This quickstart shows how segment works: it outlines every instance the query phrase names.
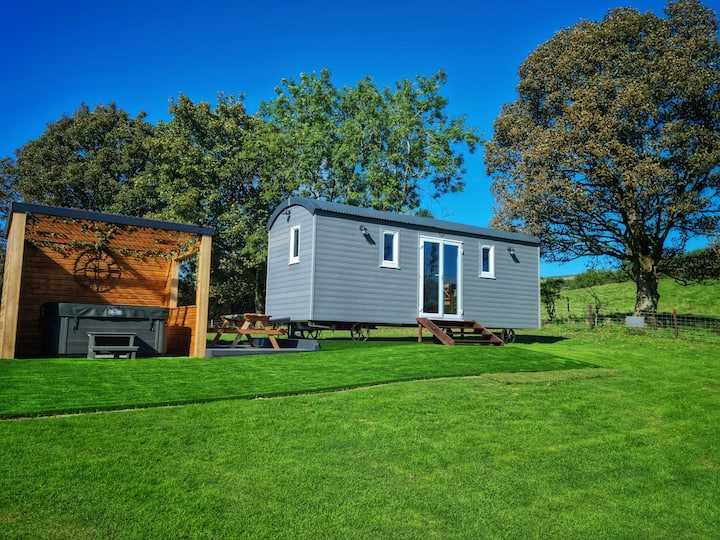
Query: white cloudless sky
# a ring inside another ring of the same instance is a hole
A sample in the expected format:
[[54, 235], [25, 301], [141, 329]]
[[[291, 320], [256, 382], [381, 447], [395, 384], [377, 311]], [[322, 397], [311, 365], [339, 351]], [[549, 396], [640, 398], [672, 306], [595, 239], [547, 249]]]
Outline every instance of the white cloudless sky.
[[[367, 0], [363, 2], [219, 1], [160, 1], [16, 0], [0, 9], [0, 48], [3, 60], [0, 88], [0, 156], [12, 156], [15, 150], [43, 133], [47, 124], [75, 111], [82, 102], [92, 106], [114, 102], [133, 116], [144, 110], [152, 123], [168, 119], [169, 100], [183, 93], [192, 100], [215, 103], [218, 93], [244, 97], [248, 112], [255, 112], [260, 101], [272, 99], [280, 80], [329, 68], [335, 86], [351, 86], [369, 74], [378, 86], [392, 85], [395, 81], [445, 70], [449, 80], [440, 92], [449, 99], [448, 113], [465, 116], [468, 123], [478, 128], [484, 138], [492, 137], [492, 125], [502, 105], [516, 99], [517, 70], [528, 54], [559, 31], [583, 19], [600, 20], [613, 8], [629, 7], [663, 16], [664, 0], [607, 0], [487, 1]], [[436, 217], [472, 225], [487, 226], [494, 206], [480, 150], [466, 157], [466, 190], [425, 204]], [[584, 270], [584, 262], [562, 265], [541, 263], [542, 276], [569, 274]], [[703, 4], [720, 13], [720, 0], [704, 0]]]

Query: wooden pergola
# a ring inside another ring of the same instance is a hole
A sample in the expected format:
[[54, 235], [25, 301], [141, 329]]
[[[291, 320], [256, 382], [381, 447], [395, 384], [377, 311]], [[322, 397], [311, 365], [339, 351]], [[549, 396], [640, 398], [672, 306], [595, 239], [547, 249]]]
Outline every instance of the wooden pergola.
[[[166, 336], [168, 355], [204, 357], [206, 344], [212, 228], [80, 210], [12, 202], [7, 220], [7, 244], [0, 311], [0, 358], [42, 357], [44, 339], [41, 326], [42, 306], [49, 302], [67, 302], [108, 305], [156, 306], [170, 309]], [[195, 306], [178, 306], [178, 287], [181, 262], [192, 257], [198, 257]]]

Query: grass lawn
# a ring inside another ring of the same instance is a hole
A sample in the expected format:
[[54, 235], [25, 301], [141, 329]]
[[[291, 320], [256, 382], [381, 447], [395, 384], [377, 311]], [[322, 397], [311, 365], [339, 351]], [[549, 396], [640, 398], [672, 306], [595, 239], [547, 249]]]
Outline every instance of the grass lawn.
[[550, 351], [532, 351], [509, 347], [459, 347], [452, 349], [427, 343], [420, 345], [411, 339], [386, 338], [360, 343], [330, 339], [322, 341], [322, 352], [201, 359], [175, 358], [148, 359], [92, 360], [82, 358], [27, 360], [0, 360], [0, 418], [83, 412], [194, 403], [232, 399], [281, 396], [353, 388], [370, 385], [422, 379], [479, 375], [483, 373], [522, 372], [596, 368], [594, 364], [555, 355]]
[[[598, 330], [565, 334], [561, 340], [548, 335], [521, 336], [521, 342], [507, 347], [446, 347], [388, 339], [363, 343], [326, 339], [320, 353], [214, 359], [64, 360], [0, 361], [0, 416], [25, 418], [0, 421], [0, 538], [717, 538], [720, 533], [720, 369], [716, 344]], [[111, 411], [91, 414], [43, 416], [59, 412]]]

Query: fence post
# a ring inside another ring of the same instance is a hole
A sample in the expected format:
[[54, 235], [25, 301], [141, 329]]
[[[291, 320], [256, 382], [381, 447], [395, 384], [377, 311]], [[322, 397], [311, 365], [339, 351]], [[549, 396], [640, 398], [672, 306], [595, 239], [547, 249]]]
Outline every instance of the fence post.
[[677, 338], [679, 334], [678, 329], [678, 325], [677, 314], [675, 309], [673, 309], [673, 325], [675, 338]]
[[592, 329], [594, 328], [593, 311], [593, 306], [591, 305], [589, 305], [589, 328]]

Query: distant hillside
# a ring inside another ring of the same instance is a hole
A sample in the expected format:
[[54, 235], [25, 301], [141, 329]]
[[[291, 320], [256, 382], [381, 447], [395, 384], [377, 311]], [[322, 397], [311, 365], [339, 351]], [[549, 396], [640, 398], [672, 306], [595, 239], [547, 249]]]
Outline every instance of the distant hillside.
[[[561, 297], [556, 303], [556, 312], [558, 317], [564, 318], [568, 316], [568, 305], [573, 316], [583, 316], [587, 314], [589, 305], [595, 305], [596, 301], [594, 295], [599, 299], [601, 313], [630, 313], [634, 310], [636, 288], [634, 282], [624, 282], [597, 286], [585, 289], [567, 290], [562, 290]], [[659, 288], [660, 298], [658, 312], [671, 312], [675, 309], [678, 314], [689, 314], [713, 317], [720, 317], [720, 281], [715, 281], [704, 284], [694, 284], [683, 286], [670, 279], [661, 280]], [[542, 306], [542, 315], [545, 316], [545, 307]]]

